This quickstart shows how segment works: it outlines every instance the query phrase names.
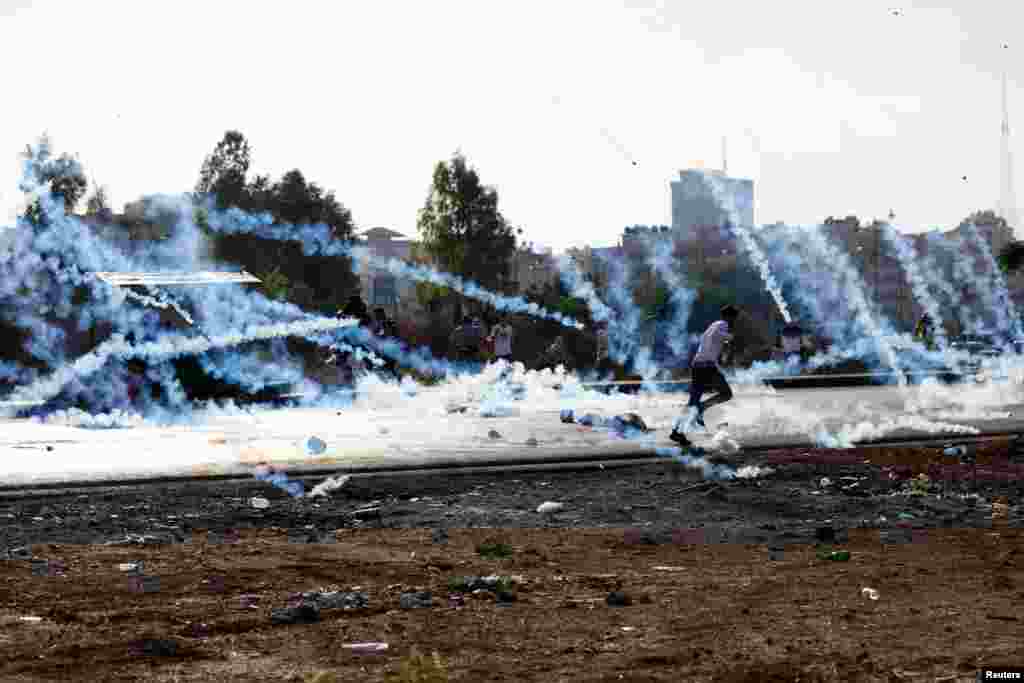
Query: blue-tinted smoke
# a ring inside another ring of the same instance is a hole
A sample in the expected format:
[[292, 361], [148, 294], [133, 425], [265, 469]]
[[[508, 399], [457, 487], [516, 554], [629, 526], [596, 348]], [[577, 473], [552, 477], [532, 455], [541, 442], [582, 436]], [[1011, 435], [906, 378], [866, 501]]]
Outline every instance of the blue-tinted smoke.
[[1004, 277], [994, 258], [988, 243], [980, 234], [976, 225], [968, 221], [964, 226], [966, 233], [977, 248], [987, 275], [982, 281], [981, 289], [985, 292], [989, 305], [995, 316], [997, 331], [1004, 335], [1011, 334], [1016, 337], [1022, 336], [1021, 321], [1015, 305], [1009, 295]]
[[553, 320], [566, 327], [582, 329], [582, 324], [558, 312], [551, 312], [521, 297], [496, 294], [471, 281], [421, 265], [410, 265], [396, 258], [381, 258], [374, 255], [365, 247], [336, 239], [332, 236], [329, 226], [322, 224], [289, 225], [277, 224], [269, 213], [251, 214], [236, 208], [217, 210], [208, 201], [204, 209], [206, 223], [211, 229], [224, 234], [249, 234], [270, 240], [299, 242], [305, 254], [312, 256], [346, 256], [352, 258], [356, 268], [362, 262], [367, 262], [374, 268], [388, 272], [395, 276], [447, 287], [469, 298], [480, 301], [499, 311]]
[[767, 290], [773, 298], [784, 320], [788, 323], [792, 321], [787, 303], [783, 298], [782, 289], [772, 273], [768, 259], [750, 233], [750, 226], [742, 225], [742, 218], [735, 203], [735, 198], [731, 193], [727, 192], [720, 179], [711, 174], [703, 173], [701, 175], [706, 185], [710, 188], [715, 199], [729, 218], [729, 224], [737, 238], [738, 242], [747, 254], [751, 261], [758, 269]]
[[882, 236], [893, 249], [900, 263], [915, 298], [932, 320], [936, 339], [940, 348], [945, 348], [947, 344], [945, 329], [942, 323], [943, 319], [939, 305], [929, 291], [929, 282], [920, 265], [920, 260], [916, 250], [910, 242], [899, 234], [894, 227], [889, 224], [884, 224], [880, 227]]
[[639, 343], [641, 310], [633, 300], [633, 289], [634, 275], [628, 261], [624, 258], [606, 258], [605, 262], [609, 273], [608, 288], [609, 304], [615, 308], [617, 313], [614, 323], [609, 324], [609, 356], [626, 366], [630, 366], [645, 379], [652, 379], [658, 372], [651, 349]]
[[689, 349], [688, 330], [689, 319], [697, 294], [688, 287], [685, 279], [676, 272], [673, 266], [679, 261], [673, 258], [673, 243], [667, 240], [648, 240], [647, 263], [668, 287], [671, 316], [666, 334], [669, 347], [675, 360], [687, 358]]

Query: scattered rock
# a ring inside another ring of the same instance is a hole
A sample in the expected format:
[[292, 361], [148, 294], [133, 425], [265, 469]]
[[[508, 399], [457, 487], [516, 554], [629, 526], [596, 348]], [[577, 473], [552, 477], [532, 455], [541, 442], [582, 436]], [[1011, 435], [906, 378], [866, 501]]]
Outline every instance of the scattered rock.
[[352, 512], [351, 516], [356, 519], [362, 519], [381, 518], [381, 508], [377, 506], [375, 507], [370, 507], [358, 509]]
[[316, 604], [309, 602], [304, 603], [282, 609], [274, 609], [271, 613], [271, 621], [276, 624], [314, 623], [319, 621], [320, 617], [320, 611]]
[[130, 653], [136, 656], [153, 656], [172, 657], [177, 655], [178, 651], [178, 644], [175, 640], [167, 639], [143, 639], [130, 643], [129, 648]]
[[517, 596], [513, 593], [505, 591], [499, 591], [495, 593], [495, 599], [496, 603], [504, 605], [513, 603], [517, 601]]
[[495, 440], [500, 439], [502, 438], [501, 434], [497, 431], [493, 429], [491, 429], [488, 433], [488, 437]]
[[305, 443], [305, 449], [308, 454], [315, 455], [321, 455], [326, 449], [327, 443], [315, 436], [311, 436]]
[[259, 509], [265, 509], [269, 508], [270, 504], [269, 500], [263, 497], [254, 497], [250, 499], [250, 503], [254, 508]]
[[632, 605], [632, 599], [626, 593], [619, 591], [614, 591], [609, 593], [606, 599], [606, 605], [613, 607], [622, 607]]
[[875, 589], [867, 587], [863, 587], [861, 591], [862, 596], [871, 600], [878, 600], [880, 596], [879, 592]]
[[403, 609], [412, 609], [429, 608], [433, 606], [432, 594], [428, 591], [416, 592], [402, 593], [400, 596], [400, 607]]
[[30, 547], [26, 546], [18, 546], [20, 547], [11, 548], [7, 553], [8, 557], [12, 560], [31, 560], [33, 556]]
[[367, 607], [369, 603], [368, 595], [362, 592], [346, 592], [342, 591], [322, 592], [315, 591], [292, 595], [289, 601], [289, 607], [297, 607], [307, 603], [315, 605], [319, 609], [338, 609], [349, 610]]
[[548, 501], [541, 504], [536, 510], [537, 513], [543, 514], [554, 513], [564, 509], [564, 503]]

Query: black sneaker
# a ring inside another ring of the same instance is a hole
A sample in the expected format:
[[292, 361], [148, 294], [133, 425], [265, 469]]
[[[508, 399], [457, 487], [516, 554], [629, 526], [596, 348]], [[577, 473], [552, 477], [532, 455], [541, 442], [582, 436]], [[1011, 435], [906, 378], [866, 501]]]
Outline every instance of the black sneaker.
[[692, 444], [689, 440], [683, 433], [676, 430], [673, 430], [669, 436], [670, 439], [684, 448], [688, 448], [692, 446]]

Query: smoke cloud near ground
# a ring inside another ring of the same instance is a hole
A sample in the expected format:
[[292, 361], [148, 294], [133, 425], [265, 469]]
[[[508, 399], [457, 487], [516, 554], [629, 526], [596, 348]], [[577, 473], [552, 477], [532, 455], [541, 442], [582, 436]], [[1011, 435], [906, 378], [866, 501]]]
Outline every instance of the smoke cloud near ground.
[[[679, 415], [679, 401], [645, 391], [633, 396], [595, 391], [562, 367], [528, 371], [522, 363], [465, 363], [434, 356], [426, 347], [414, 348], [399, 339], [379, 337], [352, 320], [312, 316], [299, 307], [235, 285], [186, 287], [173, 293], [152, 287], [145, 294], [115, 287], [94, 276], [99, 272], [171, 272], [224, 269], [211, 260], [207, 232], [256, 235], [265, 239], [300, 242], [306, 255], [349, 256], [357, 269], [368, 265], [406, 279], [446, 286], [499, 311], [551, 320], [569, 329], [581, 329], [580, 322], [517, 297], [493, 293], [472, 282], [430, 268], [373, 256], [366, 247], [334, 239], [326, 225], [276, 225], [270, 215], [215, 209], [211, 203], [167, 195], [151, 195], [146, 204], [147, 216], [170, 226], [167, 239], [139, 245], [129, 253], [121, 251], [80, 218], [66, 213], [61, 198], [50, 193], [44, 179], [56, 173], [79, 172], [73, 161], [56, 159], [45, 141], [26, 158], [21, 188], [38, 209], [34, 221], [22, 216], [10, 230], [10, 245], [0, 253], [0, 294], [6, 323], [25, 333], [25, 351], [48, 370], [13, 361], [0, 363], [0, 376], [18, 385], [8, 397], [8, 409], [61, 397], [87, 408], [67, 407], [38, 418], [46, 426], [99, 430], [140, 429], [155, 422], [200, 426], [234, 418], [276, 419], [273, 411], [250, 411], [231, 405], [192, 405], [169, 360], [192, 355], [209, 376], [256, 391], [284, 382], [310, 394], [301, 410], [343, 409], [329, 428], [367, 443], [393, 442], [406, 453], [438, 441], [439, 423], [465, 443], [492, 444], [504, 438], [476, 432], [482, 423], [519, 425], [528, 432], [537, 416], [568, 408], [610, 416], [629, 411], [646, 413], [663, 428]], [[837, 340], [830, 351], [813, 356], [806, 366], [815, 369], [851, 359], [864, 359], [888, 367], [962, 361], [963, 355], [927, 352], [881, 316], [869, 302], [865, 283], [849, 259], [819, 228], [774, 228], [770, 239], [742, 224], [713, 175], [707, 178], [729, 214], [738, 245], [756, 268], [786, 322], [798, 308], [808, 322]], [[1021, 365], [1007, 361], [992, 369], [1008, 377], [953, 389], [933, 382], [903, 393], [894, 405], [899, 415], [873, 412], [833, 415], [826, 406], [791, 406], [760, 385], [766, 375], [792, 373], [790, 365], [765, 363], [730, 373], [732, 379], [759, 391], [737, 390], [737, 401], [720, 409], [730, 422], [707, 440], [710, 451], [734, 452], [746, 438], [758, 434], [804, 434], [823, 446], [843, 447], [908, 429], [937, 434], [973, 434], [978, 430], [957, 422], [992, 418], [996, 406], [1023, 401]], [[607, 304], [574, 264], [565, 256], [559, 262], [559, 277], [570, 295], [584, 300], [594, 321], [609, 323], [610, 356], [647, 380], [659, 375], [652, 349], [641, 342], [642, 309], [633, 296], [636, 274], [627, 259], [610, 259]], [[407, 377], [399, 382], [371, 372], [357, 377], [351, 393], [331, 395], [306, 377], [303, 363], [282, 341], [290, 337], [304, 339], [380, 369], [389, 361], [441, 380], [433, 387], [423, 387]], [[668, 323], [668, 343], [675, 363], [687, 355], [687, 326], [697, 296], [674, 269], [670, 242], [651, 241], [642, 258], [669, 289], [673, 313]], [[919, 303], [940, 320], [938, 304], [929, 287], [956, 303], [958, 292], [935, 278], [933, 270], [894, 233], [887, 233]], [[766, 472], [712, 464], [698, 454], [658, 446], [654, 435], [643, 435], [634, 443], [715, 478], [759, 476]], [[990, 252], [982, 251], [988, 275], [978, 284], [985, 304], [1003, 327], [1015, 324], [1016, 311], [1000, 313], [1006, 291]], [[72, 348], [73, 334], [103, 327], [110, 334], [93, 349]], [[411, 426], [400, 438], [373, 421], [386, 416]], [[124, 399], [141, 382], [159, 389], [126, 408]], [[188, 326], [184, 332], [168, 332], [161, 315], [174, 311]], [[915, 361], [897, 355], [896, 349], [913, 349]], [[784, 300], [782, 284], [791, 285], [793, 301]], [[143, 371], [129, 366], [133, 358], [147, 362]], [[253, 341], [265, 342], [257, 352], [245, 347]]]

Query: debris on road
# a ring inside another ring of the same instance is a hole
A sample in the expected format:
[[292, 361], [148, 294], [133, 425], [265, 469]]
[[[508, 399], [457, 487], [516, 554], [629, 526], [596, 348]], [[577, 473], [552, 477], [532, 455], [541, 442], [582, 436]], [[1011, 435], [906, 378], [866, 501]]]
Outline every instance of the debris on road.
[[148, 638], [129, 643], [129, 653], [135, 656], [175, 657], [178, 652], [178, 643], [170, 639], [155, 639]]
[[414, 609], [429, 608], [433, 606], [432, 594], [428, 591], [422, 591], [418, 592], [401, 593], [399, 602], [402, 609]]
[[328, 592], [318, 591], [296, 593], [289, 597], [287, 607], [297, 607], [304, 603], [314, 604], [319, 609], [336, 609], [349, 610], [367, 607], [369, 603], [368, 594], [361, 592], [332, 591]]
[[867, 598], [871, 600], [878, 600], [880, 596], [879, 592], [875, 589], [867, 587], [863, 587], [861, 591], [862, 596]]
[[312, 489], [308, 495], [310, 497], [327, 497], [329, 493], [341, 488], [351, 479], [351, 475], [341, 475], [334, 478], [329, 478], [325, 480]]
[[531, 437], [526, 439], [525, 444], [529, 446], [535, 447], [539, 445], [539, 443], [537, 439], [533, 437]]
[[320, 611], [316, 604], [309, 602], [304, 602], [298, 605], [279, 609], [274, 609], [271, 613], [271, 621], [276, 624], [287, 624], [314, 623], [320, 621]]
[[501, 434], [497, 431], [493, 429], [491, 429], [488, 433], [488, 437], [492, 439], [498, 439], [502, 438]]
[[608, 594], [606, 598], [606, 605], [614, 607], [622, 607], [631, 605], [632, 601], [631, 597], [625, 593], [620, 591], [613, 591]]
[[355, 654], [370, 654], [379, 653], [387, 651], [389, 647], [388, 643], [380, 642], [365, 642], [361, 643], [347, 643], [342, 645], [342, 647], [353, 652]]
[[265, 509], [269, 508], [270, 504], [269, 500], [263, 497], [254, 497], [250, 499], [250, 503], [254, 508], [259, 509]]
[[312, 455], [321, 455], [326, 449], [327, 443], [315, 436], [311, 436], [304, 444], [306, 453]]
[[835, 551], [824, 549], [818, 552], [817, 557], [823, 560], [844, 562], [849, 560], [851, 556], [850, 551]]
[[557, 502], [547, 501], [538, 506], [536, 513], [545, 514], [557, 512], [564, 508], [564, 504]]

